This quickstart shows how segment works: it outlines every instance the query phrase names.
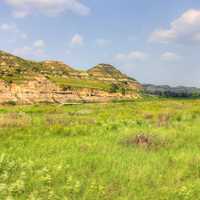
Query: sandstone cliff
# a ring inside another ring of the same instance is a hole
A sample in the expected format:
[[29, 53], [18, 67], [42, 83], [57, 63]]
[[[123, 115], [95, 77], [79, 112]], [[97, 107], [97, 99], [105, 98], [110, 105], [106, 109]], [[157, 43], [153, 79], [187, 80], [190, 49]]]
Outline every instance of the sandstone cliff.
[[139, 92], [141, 85], [136, 81], [123, 74], [112, 66], [111, 65], [101, 64], [87, 71], [82, 71], [76, 70], [69, 66], [61, 62], [55, 61], [34, 62], [23, 59], [4, 52], [0, 51], [0, 104], [6, 103], [27, 104], [39, 103], [43, 102], [54, 103], [88, 102], [105, 102], [115, 100], [132, 100], [140, 97]]

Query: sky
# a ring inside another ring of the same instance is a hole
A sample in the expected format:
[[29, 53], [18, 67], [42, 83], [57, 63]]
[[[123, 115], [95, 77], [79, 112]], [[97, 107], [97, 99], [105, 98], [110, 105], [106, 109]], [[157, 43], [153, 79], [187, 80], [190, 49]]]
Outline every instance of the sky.
[[183, 85], [200, 87], [200, 0], [89, 0], [0, 0], [0, 49], [31, 60], [57, 60], [62, 61], [78, 69], [88, 69], [100, 63], [108, 63], [113, 65], [123, 72], [143, 83], [166, 84], [173, 86]]

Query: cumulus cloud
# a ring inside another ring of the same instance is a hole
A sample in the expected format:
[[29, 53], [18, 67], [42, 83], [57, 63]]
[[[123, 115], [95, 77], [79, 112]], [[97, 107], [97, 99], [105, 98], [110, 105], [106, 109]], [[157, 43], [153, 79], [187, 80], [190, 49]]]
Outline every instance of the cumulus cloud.
[[21, 48], [17, 48], [12, 52], [16, 55], [21, 56], [25, 56], [29, 55], [32, 51], [32, 48], [27, 46], [25, 46]]
[[45, 42], [42, 40], [38, 40], [34, 42], [33, 46], [37, 48], [44, 48], [45, 46]]
[[67, 12], [72, 12], [76, 14], [84, 16], [89, 14], [90, 12], [90, 8], [85, 5], [78, 0], [4, 0], [6, 4], [7, 4], [13, 8], [13, 15], [16, 17], [24, 17], [30, 15], [37, 12], [40, 13], [47, 15], [53, 16], [69, 11]]
[[173, 21], [168, 29], [159, 29], [154, 31], [151, 35], [150, 39], [151, 41], [155, 41], [167, 43], [172, 42], [178, 42], [183, 43], [190, 42], [196, 42], [200, 41], [200, 10], [191, 9], [182, 14], [181, 16]]
[[40, 56], [45, 56], [46, 54], [44, 48], [46, 45], [44, 41], [42, 40], [36, 40], [33, 44], [29, 46], [25, 46], [18, 48], [16, 48], [13, 52], [13, 54], [24, 57]]
[[78, 34], [76, 34], [72, 37], [71, 41], [71, 45], [74, 46], [79, 46], [83, 45], [83, 43], [84, 39], [82, 35]]
[[40, 56], [45, 56], [45, 51], [42, 49], [36, 49], [32, 47], [26, 46], [18, 48], [16, 48], [13, 52], [14, 55], [25, 57]]
[[114, 56], [115, 60], [122, 61], [142, 61], [146, 59], [147, 58], [147, 54], [143, 52], [139, 51], [132, 51], [126, 54], [124, 53], [119, 53]]
[[180, 59], [180, 56], [173, 52], [166, 52], [161, 55], [161, 60], [166, 61], [176, 61]]

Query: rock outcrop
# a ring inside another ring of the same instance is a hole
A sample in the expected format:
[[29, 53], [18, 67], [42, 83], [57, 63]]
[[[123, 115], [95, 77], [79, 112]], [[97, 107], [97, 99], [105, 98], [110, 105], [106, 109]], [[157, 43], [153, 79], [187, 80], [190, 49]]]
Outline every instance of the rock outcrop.
[[0, 104], [7, 103], [23, 104], [46, 103], [60, 103], [65, 104], [65, 103], [88, 102], [106, 102], [116, 100], [130, 100], [140, 98], [139, 92], [141, 85], [136, 81], [123, 74], [112, 66], [110, 65], [101, 64], [96, 66], [90, 70], [86, 71], [82, 71], [76, 70], [61, 62], [55, 61], [36, 62], [25, 60], [4, 52], [0, 52]]

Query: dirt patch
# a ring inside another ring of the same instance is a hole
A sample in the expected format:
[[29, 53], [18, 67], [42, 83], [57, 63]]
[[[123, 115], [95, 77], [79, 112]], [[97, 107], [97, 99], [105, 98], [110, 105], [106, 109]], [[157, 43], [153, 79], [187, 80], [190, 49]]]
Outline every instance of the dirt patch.
[[153, 116], [155, 115], [148, 113], [144, 115], [144, 118], [147, 120], [151, 120], [155, 117]]
[[168, 143], [167, 141], [158, 137], [158, 136], [146, 134], [142, 133], [143, 134], [138, 134], [135, 136], [131, 136], [122, 142], [127, 146], [138, 147], [144, 149], [158, 149], [164, 147], [166, 147]]

